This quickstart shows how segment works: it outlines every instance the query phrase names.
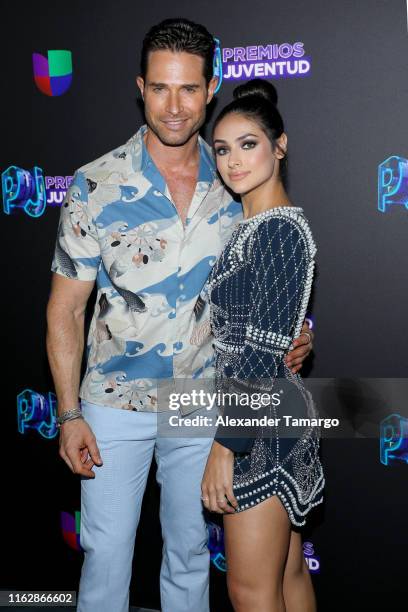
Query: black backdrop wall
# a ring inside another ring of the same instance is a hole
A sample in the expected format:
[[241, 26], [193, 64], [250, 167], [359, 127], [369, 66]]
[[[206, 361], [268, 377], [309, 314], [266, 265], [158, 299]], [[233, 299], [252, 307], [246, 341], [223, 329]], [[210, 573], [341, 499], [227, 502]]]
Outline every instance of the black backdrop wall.
[[[204, 23], [221, 42], [222, 50], [301, 42], [311, 69], [305, 74], [275, 79], [290, 144], [290, 194], [295, 203], [304, 207], [318, 243], [318, 270], [312, 314], [316, 336], [314, 357], [307, 370], [314, 377], [336, 379], [337, 399], [349, 409], [349, 417], [362, 411], [372, 424], [369, 435], [323, 441], [327, 482], [326, 501], [305, 536], [313, 548], [320, 571], [313, 576], [321, 611], [390, 609], [407, 595], [406, 570], [407, 529], [406, 461], [380, 462], [380, 421], [392, 413], [407, 413], [407, 344], [406, 321], [407, 275], [408, 163], [407, 6], [405, 0], [312, 0], [208, 2], [133, 2], [129, 0], [50, 3], [40, 0], [35, 3], [9, 3], [2, 9], [3, 79], [0, 168], [3, 175], [2, 249], [4, 258], [3, 347], [5, 374], [3, 382], [2, 546], [3, 562], [0, 589], [77, 589], [82, 556], [76, 545], [75, 524], [62, 537], [61, 512], [79, 511], [79, 483], [57, 456], [57, 437], [33, 427], [35, 416], [27, 417], [35, 401], [39, 411], [48, 409], [43, 402], [53, 390], [45, 355], [45, 309], [49, 293], [50, 267], [60, 207], [49, 203], [37, 218], [9, 204], [13, 166], [28, 170], [38, 166], [46, 177], [70, 177], [76, 168], [127, 141], [143, 121], [135, 84], [142, 36], [151, 25], [169, 16], [182, 16]], [[132, 604], [159, 608], [158, 581], [161, 545], [153, 469], [147, 490], [137, 542], [131, 593]], [[45, 96], [33, 82], [32, 53], [64, 48], [72, 52], [73, 74], [71, 87], [61, 96]], [[228, 610], [224, 572], [212, 563], [212, 610]], [[211, 116], [230, 100], [234, 84], [228, 77], [227, 71]], [[48, 199], [58, 198], [48, 180]], [[280, 49], [283, 56], [291, 51], [287, 45]], [[385, 196], [391, 202], [381, 211]]]

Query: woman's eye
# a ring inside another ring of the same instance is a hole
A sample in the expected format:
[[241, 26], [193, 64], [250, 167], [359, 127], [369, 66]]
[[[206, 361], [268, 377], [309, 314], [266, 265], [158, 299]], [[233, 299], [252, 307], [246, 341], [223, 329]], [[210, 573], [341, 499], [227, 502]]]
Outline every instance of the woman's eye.
[[247, 141], [243, 143], [242, 146], [243, 149], [251, 149], [255, 147], [257, 143], [253, 141]]
[[221, 148], [216, 149], [216, 155], [224, 155], [227, 151], [227, 149], [223, 147], [219, 147]]

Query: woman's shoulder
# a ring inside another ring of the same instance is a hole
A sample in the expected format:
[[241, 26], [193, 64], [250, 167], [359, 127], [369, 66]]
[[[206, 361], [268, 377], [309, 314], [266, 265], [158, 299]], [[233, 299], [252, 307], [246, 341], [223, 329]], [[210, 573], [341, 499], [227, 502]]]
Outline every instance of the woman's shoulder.
[[307, 224], [307, 222], [302, 208], [293, 206], [279, 206], [270, 208], [247, 219], [243, 220], [239, 223], [244, 225], [249, 230], [255, 231], [256, 230], [261, 229], [266, 226], [270, 227], [288, 224], [298, 224], [302, 225], [304, 220]]
[[314, 257], [316, 250], [316, 246], [309, 223], [301, 207], [289, 206], [271, 208], [244, 221], [248, 226], [248, 233], [252, 235], [253, 241], [259, 242], [261, 247], [273, 242], [278, 241], [285, 244], [301, 241], [309, 253], [310, 257]]

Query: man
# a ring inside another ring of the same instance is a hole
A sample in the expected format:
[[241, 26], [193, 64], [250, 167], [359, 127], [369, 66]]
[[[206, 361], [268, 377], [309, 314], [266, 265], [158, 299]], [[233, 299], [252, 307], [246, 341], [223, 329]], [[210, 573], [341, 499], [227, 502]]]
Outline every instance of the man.
[[[54, 260], [52, 290], [48, 307], [47, 349], [57, 392], [61, 426], [60, 455], [74, 473], [81, 475], [81, 542], [85, 555], [80, 582], [78, 612], [123, 612], [128, 610], [132, 557], [141, 504], [153, 453], [158, 464], [157, 479], [161, 487], [160, 515], [164, 542], [161, 575], [161, 596], [163, 612], [208, 612], [208, 581], [209, 557], [206, 544], [207, 536], [200, 497], [201, 480], [212, 438], [171, 438], [157, 435], [157, 418], [169, 408], [160, 404], [157, 381], [211, 376], [213, 358], [207, 305], [198, 298], [214, 262], [242, 212], [241, 206], [232, 200], [218, 180], [209, 148], [198, 134], [204, 122], [206, 105], [212, 100], [217, 81], [213, 76], [214, 40], [203, 26], [179, 19], [165, 21], [151, 29], [143, 41], [141, 70], [137, 83], [144, 100], [146, 124], [124, 145], [77, 171], [62, 209]], [[84, 340], [84, 310], [96, 279], [98, 292], [89, 334], [87, 369], [79, 391], [80, 369]], [[288, 363], [297, 371], [311, 347], [308, 327], [297, 341], [298, 348], [288, 355]]]

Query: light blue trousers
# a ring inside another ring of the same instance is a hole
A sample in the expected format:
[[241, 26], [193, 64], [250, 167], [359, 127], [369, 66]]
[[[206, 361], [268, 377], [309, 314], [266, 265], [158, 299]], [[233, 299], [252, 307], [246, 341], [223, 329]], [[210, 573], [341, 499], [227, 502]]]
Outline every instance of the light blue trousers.
[[139, 413], [92, 404], [82, 400], [83, 414], [95, 435], [103, 462], [101, 467], [94, 466], [95, 479], [81, 479], [81, 516], [80, 539], [84, 554], [79, 590], [77, 612], [129, 612], [129, 594], [135, 538], [147, 479], [154, 452], [157, 464], [157, 480], [161, 488], [160, 515], [164, 545], [160, 578], [162, 612], [209, 612], [209, 552], [207, 546], [207, 533], [200, 496], [201, 480], [212, 441], [212, 437], [192, 438], [161, 437], [157, 435], [157, 414], [145, 412]]

